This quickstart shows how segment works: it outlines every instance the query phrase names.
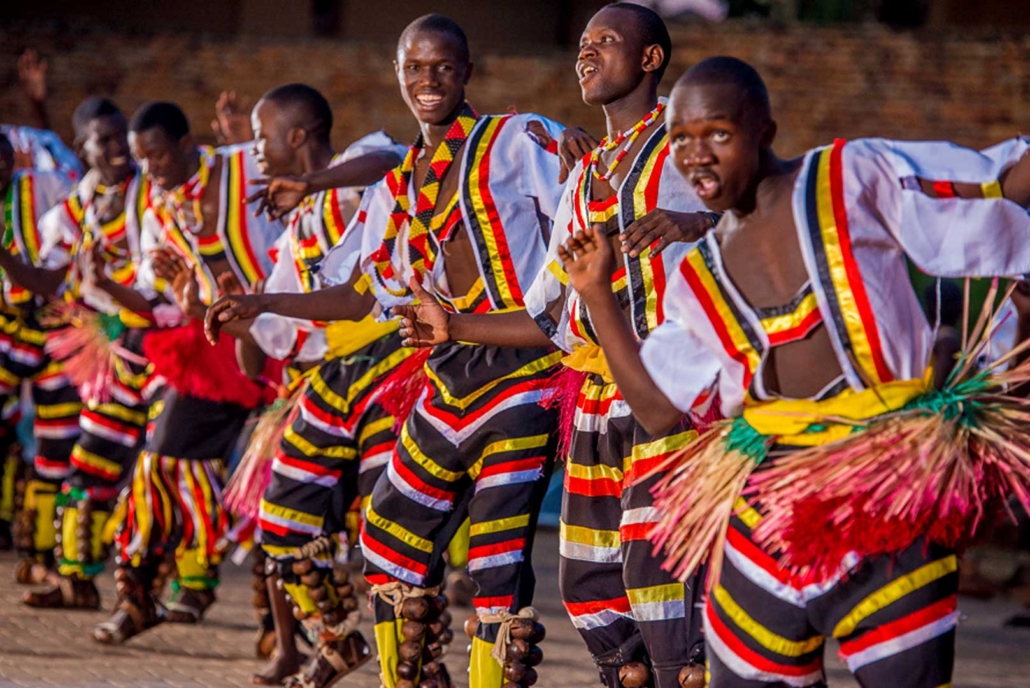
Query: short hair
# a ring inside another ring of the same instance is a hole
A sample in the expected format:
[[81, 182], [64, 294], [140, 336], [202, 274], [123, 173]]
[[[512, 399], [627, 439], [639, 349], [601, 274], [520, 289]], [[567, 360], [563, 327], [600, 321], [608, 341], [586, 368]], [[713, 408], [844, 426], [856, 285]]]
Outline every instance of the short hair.
[[333, 123], [333, 114], [328, 102], [322, 94], [311, 86], [299, 83], [292, 83], [279, 86], [269, 91], [262, 96], [261, 100], [272, 102], [283, 109], [293, 111], [299, 119], [298, 125], [303, 127], [310, 135], [320, 142], [328, 142]]
[[718, 56], [705, 59], [692, 67], [678, 80], [677, 85], [731, 85], [738, 88], [754, 112], [759, 115], [763, 122], [771, 120], [771, 109], [768, 92], [764, 81], [756, 70], [749, 64], [737, 58], [725, 56]]
[[116, 104], [107, 98], [89, 97], [80, 103], [76, 108], [72, 117], [72, 124], [76, 139], [84, 138], [85, 130], [91, 121], [108, 116], [124, 116]]
[[664, 59], [655, 74], [658, 82], [661, 81], [671, 60], [672, 52], [672, 41], [667, 27], [661, 16], [651, 8], [630, 2], [613, 2], [605, 7], [631, 11], [635, 16], [644, 42], [646, 46], [658, 44], [663, 50]]
[[176, 105], [169, 102], [153, 101], [144, 104], [136, 111], [131, 120], [129, 128], [131, 132], [140, 133], [159, 127], [172, 141], [177, 141], [189, 134], [189, 126], [188, 121], [181, 109]]
[[466, 63], [470, 61], [470, 52], [467, 37], [463, 29], [456, 21], [442, 14], [432, 13], [421, 16], [410, 23], [403, 31], [398, 42], [398, 49], [411, 34], [424, 31], [442, 33], [452, 37], [458, 44], [463, 58]]
[[[939, 282], [940, 296], [940, 306], [939, 311], [941, 324], [946, 326], [957, 327], [962, 317], [964, 298], [963, 289], [953, 281], [942, 278]], [[932, 324], [936, 323], [938, 316], [938, 280], [928, 284], [924, 290], [923, 295], [928, 320]]]

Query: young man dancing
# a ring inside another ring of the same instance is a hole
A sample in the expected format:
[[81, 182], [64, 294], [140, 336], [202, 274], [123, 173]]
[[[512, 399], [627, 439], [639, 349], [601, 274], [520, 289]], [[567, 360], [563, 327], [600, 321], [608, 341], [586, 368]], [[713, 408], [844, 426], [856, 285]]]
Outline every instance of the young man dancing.
[[957, 583], [955, 548], [967, 540], [993, 497], [1026, 493], [1030, 473], [1009, 447], [1027, 446], [1025, 427], [1005, 420], [1023, 401], [1005, 396], [1004, 388], [1029, 376], [1023, 364], [1007, 372], [977, 371], [979, 346], [968, 345], [943, 391], [935, 391], [928, 371], [934, 336], [908, 278], [906, 255], [928, 274], [955, 276], [1023, 275], [1030, 266], [1030, 161], [1025, 140], [1014, 140], [980, 153], [943, 143], [910, 143], [871, 139], [837, 143], [783, 162], [771, 150], [776, 131], [763, 81], [751, 67], [733, 58], [711, 58], [690, 69], [673, 90], [667, 116], [672, 158], [709, 209], [727, 214], [683, 260], [665, 295], [666, 320], [640, 348], [608, 286], [615, 258], [597, 225], [577, 232], [559, 252], [572, 283], [581, 294], [621, 392], [645, 428], [664, 432], [716, 391], [727, 420], [684, 451], [656, 502], [663, 518], [655, 532], [677, 574], [686, 575], [712, 551], [704, 633], [713, 687], [822, 684], [824, 637], [839, 639], [842, 657], [862, 685], [929, 688], [951, 684]]

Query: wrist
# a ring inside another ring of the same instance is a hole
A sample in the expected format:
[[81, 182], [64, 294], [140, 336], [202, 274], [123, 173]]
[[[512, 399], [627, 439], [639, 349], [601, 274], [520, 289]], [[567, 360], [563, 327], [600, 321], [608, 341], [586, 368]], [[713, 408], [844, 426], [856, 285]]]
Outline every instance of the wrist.
[[595, 307], [609, 301], [614, 301], [614, 296], [612, 292], [610, 283], [595, 283], [591, 282], [583, 285], [576, 289], [581, 298], [588, 306]]

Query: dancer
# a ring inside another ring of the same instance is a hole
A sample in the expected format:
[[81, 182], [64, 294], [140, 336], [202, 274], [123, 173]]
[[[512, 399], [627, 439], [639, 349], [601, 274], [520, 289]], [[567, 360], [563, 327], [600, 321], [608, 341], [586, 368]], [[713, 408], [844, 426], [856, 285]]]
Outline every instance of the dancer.
[[[530, 647], [544, 637], [530, 607], [534, 585], [530, 556], [534, 527], [554, 453], [555, 413], [539, 406], [560, 356], [546, 341], [544, 346], [520, 349], [450, 343], [432, 349], [426, 364], [427, 383], [405, 424], [389, 465], [372, 492], [361, 542], [368, 580], [373, 584], [377, 642], [385, 686], [452, 685], [439, 656], [451, 636], [441, 586], [447, 545], [468, 514], [471, 520], [469, 571], [478, 588], [474, 601], [479, 618], [473, 638], [470, 686], [498, 688], [504, 682], [531, 685], [541, 655]], [[414, 298], [409, 283], [431, 285], [453, 311], [478, 312], [524, 308], [524, 290], [545, 262], [546, 236], [559, 199], [556, 124], [536, 115], [479, 116], [465, 100], [465, 87], [473, 72], [464, 32], [451, 18], [428, 14], [407, 26], [399, 41], [396, 64], [402, 95], [420, 125], [420, 134], [401, 166], [364, 194], [358, 220], [326, 259], [321, 274], [337, 286], [310, 293], [227, 297], [210, 309], [207, 322], [213, 335], [224, 322], [270, 312], [313, 320], [361, 320], [375, 308], [407, 304]], [[518, 649], [504, 655], [514, 635]]]
[[1026, 447], [1027, 438], [1017, 419], [1022, 399], [1004, 396], [1003, 388], [1030, 378], [1024, 364], [1005, 372], [978, 370], [976, 338], [967, 338], [958, 367], [940, 393], [932, 389], [932, 332], [908, 278], [906, 255], [928, 274], [982, 276], [1023, 273], [1030, 264], [1030, 228], [1025, 207], [1030, 201], [1030, 161], [1025, 140], [1014, 140], [980, 153], [943, 143], [907, 143], [873, 139], [837, 142], [792, 161], [779, 160], [771, 150], [776, 131], [763, 81], [749, 65], [732, 58], [711, 58], [691, 68], [672, 92], [667, 116], [672, 158], [710, 210], [727, 211], [720, 222], [683, 260], [665, 295], [666, 322], [639, 348], [608, 288], [614, 255], [595, 226], [570, 237], [560, 253], [571, 282], [584, 299], [620, 390], [645, 428], [662, 432], [717, 392], [726, 420], [683, 452], [655, 502], [663, 516], [654, 534], [677, 574], [688, 575], [712, 551], [705, 621], [711, 687], [823, 683], [824, 636], [835, 636], [849, 668], [865, 686], [934, 687], [951, 683], [956, 612], [956, 547], [964, 544], [993, 500], [1011, 493], [1026, 495], [1030, 472], [1009, 447]]

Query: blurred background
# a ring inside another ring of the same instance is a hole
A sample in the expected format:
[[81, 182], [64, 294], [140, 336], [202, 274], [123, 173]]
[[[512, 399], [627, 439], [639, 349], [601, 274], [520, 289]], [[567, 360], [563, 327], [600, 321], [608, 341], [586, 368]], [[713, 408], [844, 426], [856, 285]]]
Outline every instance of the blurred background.
[[[469, 97], [481, 112], [533, 111], [601, 133], [601, 114], [582, 105], [574, 73], [575, 46], [588, 17], [605, 2], [597, 0], [435, 0], [207, 0], [203, 2], [4, 0], [0, 4], [0, 123], [32, 123], [30, 108], [18, 85], [17, 56], [31, 47], [50, 63], [47, 103], [53, 128], [69, 139], [71, 110], [87, 95], [109, 95], [129, 113], [147, 99], [172, 99], [184, 108], [199, 139], [211, 143], [214, 104], [221, 90], [235, 90], [245, 108], [270, 87], [289, 81], [309, 82], [327, 95], [337, 115], [335, 138], [338, 146], [379, 127], [405, 142], [414, 135], [413, 121], [399, 96], [391, 62], [398, 33], [412, 18], [432, 10], [446, 13], [461, 21], [472, 41], [476, 70]], [[768, 81], [780, 130], [779, 153], [794, 154], [837, 137], [880, 135], [901, 138], [945, 138], [979, 148], [1023, 131], [1030, 116], [1024, 109], [1030, 87], [1030, 18], [1027, 0], [646, 0], [671, 20], [675, 51], [665, 90], [685, 68], [707, 55], [730, 54], [753, 62]]]

